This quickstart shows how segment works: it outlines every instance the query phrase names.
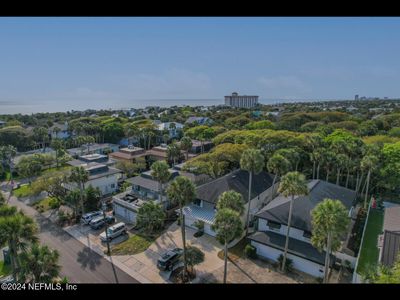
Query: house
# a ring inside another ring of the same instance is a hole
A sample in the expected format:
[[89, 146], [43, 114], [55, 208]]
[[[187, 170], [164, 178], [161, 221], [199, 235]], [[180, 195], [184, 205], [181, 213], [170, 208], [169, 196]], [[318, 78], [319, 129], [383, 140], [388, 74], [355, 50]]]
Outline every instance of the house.
[[120, 149], [119, 151], [113, 152], [109, 154], [109, 157], [115, 160], [121, 161], [125, 161], [134, 162], [138, 159], [143, 157], [144, 158], [146, 154], [146, 152], [143, 148], [131, 146], [128, 146], [128, 147]]
[[[239, 170], [235, 170], [235, 171], [214, 180], [201, 185], [196, 188], [196, 192], [197, 198], [190, 204], [183, 208], [183, 213], [185, 216], [185, 222], [187, 227], [196, 228], [194, 224], [198, 221], [204, 222], [204, 232], [214, 237], [216, 234], [211, 228], [215, 218], [217, 201], [219, 196], [224, 192], [231, 190], [233, 190], [241, 194], [245, 203], [245, 211], [242, 217], [243, 224], [247, 216], [248, 191], [249, 175], [247, 171]], [[253, 176], [252, 190], [250, 212], [250, 218], [252, 219], [255, 213], [258, 212], [266, 198], [270, 196], [271, 188], [274, 176], [264, 171]]]
[[[311, 221], [311, 212], [314, 207], [326, 198], [337, 199], [341, 201], [349, 211], [349, 216], [352, 214], [356, 198], [355, 191], [321, 180], [312, 180], [308, 182], [309, 195], [296, 197], [294, 198], [293, 209], [288, 249], [288, 258], [292, 259], [294, 268], [308, 274], [317, 277], [323, 277], [324, 273], [325, 256], [325, 252], [319, 252], [311, 243], [312, 230]], [[291, 197], [285, 197], [279, 194], [256, 214], [257, 231], [248, 237], [252, 244], [256, 249], [258, 255], [276, 262], [284, 250]], [[351, 232], [351, 228], [344, 239], [346, 241], [340, 250], [332, 255], [334, 259], [331, 259], [331, 266], [335, 261], [335, 259], [342, 261], [347, 260], [354, 266], [356, 259], [346, 247]], [[353, 221], [350, 227], [354, 225]]]
[[[165, 210], [168, 210], [165, 194], [160, 201], [160, 183], [151, 176], [151, 171], [146, 171], [135, 177], [125, 180], [133, 185], [129, 189], [122, 193], [113, 196], [113, 205], [114, 213], [128, 222], [128, 223], [135, 224], [138, 209], [147, 201], [154, 200], [156, 203], [162, 203]], [[171, 175], [169, 180], [172, 180], [179, 175], [179, 171], [172, 169], [168, 169]]]
[[184, 125], [180, 123], [174, 122], [164, 122], [166, 123], [161, 123], [157, 125], [159, 131], [168, 131], [170, 138], [175, 138], [179, 136], [183, 129]]
[[181, 163], [174, 166], [173, 169], [179, 171], [179, 175], [184, 176], [188, 178], [196, 185], [198, 185], [203, 184], [212, 180], [212, 179], [209, 175], [205, 174], [197, 174], [195, 173], [191, 170], [183, 171], [183, 166], [184, 168], [185, 163]]
[[92, 163], [95, 162], [100, 164], [104, 164], [108, 166], [112, 166], [115, 165], [116, 161], [109, 159], [107, 155], [105, 155], [94, 153], [95, 154], [84, 155], [80, 156], [76, 159], [67, 162], [67, 164], [68, 164], [74, 167], [84, 165], [88, 163]]
[[197, 123], [199, 125], [211, 125], [213, 122], [213, 120], [208, 117], [198, 117], [192, 116], [187, 119], [185, 123], [190, 124]]
[[383, 233], [378, 238], [379, 258], [379, 262], [383, 265], [387, 267], [393, 267], [394, 264], [397, 258], [400, 254], [400, 205], [385, 208], [384, 220], [383, 229]]
[[188, 152], [195, 154], [203, 153], [202, 152], [202, 148], [203, 146], [203, 151], [206, 152], [210, 151], [214, 145], [211, 141], [204, 141], [202, 142], [198, 140], [192, 140], [192, 147], [190, 151]]
[[150, 161], [164, 160], [168, 160], [167, 145], [165, 144], [161, 144], [161, 145], [153, 147], [152, 149], [146, 151], [146, 155], [147, 155]]
[[[84, 185], [85, 188], [89, 187], [90, 185], [95, 188], [99, 188], [101, 192], [102, 196], [109, 195], [117, 191], [118, 186], [118, 182], [122, 175], [122, 171], [112, 167], [107, 166], [107, 165], [95, 162], [91, 162], [81, 165], [89, 174], [88, 181]], [[78, 189], [76, 183], [70, 182], [63, 184], [65, 188], [70, 191]]]
[[70, 137], [70, 134], [68, 130], [68, 122], [63, 123], [65, 124], [61, 124], [57, 123], [50, 127], [48, 132], [49, 132], [50, 137], [53, 139], [57, 138], [60, 139], [66, 139]]
[[1, 127], [5, 126], [7, 122], [0, 120], [0, 127]]
[[106, 154], [114, 152], [119, 150], [119, 145], [116, 144], [104, 143], [101, 144], [95, 143], [94, 144], [86, 145], [76, 148], [67, 149], [67, 152], [73, 157], [77, 157], [86, 154], [91, 154], [95, 153], [100, 154]]

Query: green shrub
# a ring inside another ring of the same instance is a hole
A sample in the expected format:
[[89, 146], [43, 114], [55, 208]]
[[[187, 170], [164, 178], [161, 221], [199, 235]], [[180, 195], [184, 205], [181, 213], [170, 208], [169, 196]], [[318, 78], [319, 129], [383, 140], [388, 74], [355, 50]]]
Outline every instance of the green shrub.
[[48, 203], [50, 208], [53, 209], [59, 208], [60, 207], [60, 203], [57, 199], [53, 198], [51, 198]]
[[[293, 269], [293, 260], [289, 258], [286, 258], [285, 271], [287, 272], [291, 272]], [[282, 267], [283, 259], [283, 254], [281, 254], [278, 258], [279, 265], [280, 269]]]
[[256, 258], [257, 258], [256, 248], [250, 244], [247, 244], [245, 247], [244, 251], [246, 256], [246, 257], [255, 259]]

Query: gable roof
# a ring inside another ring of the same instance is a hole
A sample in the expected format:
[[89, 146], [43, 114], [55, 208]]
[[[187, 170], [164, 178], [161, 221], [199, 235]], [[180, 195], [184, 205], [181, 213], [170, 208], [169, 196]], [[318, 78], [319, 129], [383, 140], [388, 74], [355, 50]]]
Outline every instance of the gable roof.
[[[325, 260], [326, 252], [324, 251], [320, 252], [314, 247], [309, 243], [293, 238], [289, 237], [288, 248], [288, 253], [301, 257], [321, 265], [325, 265]], [[285, 247], [286, 237], [278, 233], [273, 232], [269, 231], [263, 232], [256, 232], [249, 236], [248, 238], [253, 241], [272, 247], [276, 249], [284, 251]], [[331, 256], [330, 265], [332, 266], [334, 262], [334, 258], [335, 257]]]
[[[212, 203], [216, 203], [219, 196], [224, 192], [229, 190], [233, 190], [241, 194], [242, 194], [244, 202], [247, 203], [248, 197], [248, 189], [249, 175], [247, 171], [242, 170], [238, 169], [222, 177], [216, 179], [210, 182], [204, 184], [196, 188], [197, 198], [204, 201]], [[251, 198], [253, 199], [260, 194], [272, 186], [273, 178], [275, 176], [264, 171], [263, 171], [257, 175], [253, 175], [252, 189], [252, 193]]]
[[[294, 198], [293, 212], [292, 217], [291, 226], [299, 229], [311, 232], [312, 231], [311, 224], [311, 211], [315, 206], [326, 198], [335, 199], [339, 200], [344, 204], [347, 209], [351, 208], [356, 197], [355, 191], [321, 180], [312, 180], [308, 182], [309, 194], [310, 195], [297, 197]], [[256, 217], [287, 225], [290, 202], [291, 198], [280, 195], [275, 198], [257, 213]]]
[[382, 251], [381, 262], [384, 266], [392, 267], [396, 260], [400, 252], [400, 231], [397, 231], [397, 232], [385, 230], [384, 235], [384, 239]]

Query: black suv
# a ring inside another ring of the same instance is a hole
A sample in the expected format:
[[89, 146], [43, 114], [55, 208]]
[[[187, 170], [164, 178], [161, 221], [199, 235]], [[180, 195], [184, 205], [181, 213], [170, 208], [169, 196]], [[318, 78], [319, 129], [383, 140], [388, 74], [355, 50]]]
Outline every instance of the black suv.
[[174, 248], [176, 249], [169, 250], [163, 254], [161, 256], [158, 260], [157, 265], [158, 268], [163, 271], [169, 270], [171, 271], [174, 265], [178, 262], [179, 262], [181, 257], [183, 253], [183, 249], [179, 248]]

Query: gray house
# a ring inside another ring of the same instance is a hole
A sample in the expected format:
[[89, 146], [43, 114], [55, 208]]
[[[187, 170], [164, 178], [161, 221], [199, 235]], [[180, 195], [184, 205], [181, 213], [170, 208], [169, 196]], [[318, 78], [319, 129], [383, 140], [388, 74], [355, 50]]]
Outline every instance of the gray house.
[[[211, 226], [214, 222], [216, 211], [216, 206], [219, 196], [226, 191], [233, 190], [241, 194], [246, 205], [246, 210], [242, 217], [243, 222], [247, 216], [248, 190], [249, 175], [247, 171], [239, 170], [235, 170], [235, 171], [214, 180], [198, 186], [196, 190], [197, 198], [190, 204], [184, 207], [183, 212], [185, 216], [185, 222], [188, 227], [195, 228], [195, 224], [198, 220], [204, 222], [204, 232], [215, 237], [215, 233], [211, 228]], [[259, 174], [253, 176], [252, 190], [250, 212], [251, 218], [257, 212], [270, 194], [274, 176], [264, 171]]]

